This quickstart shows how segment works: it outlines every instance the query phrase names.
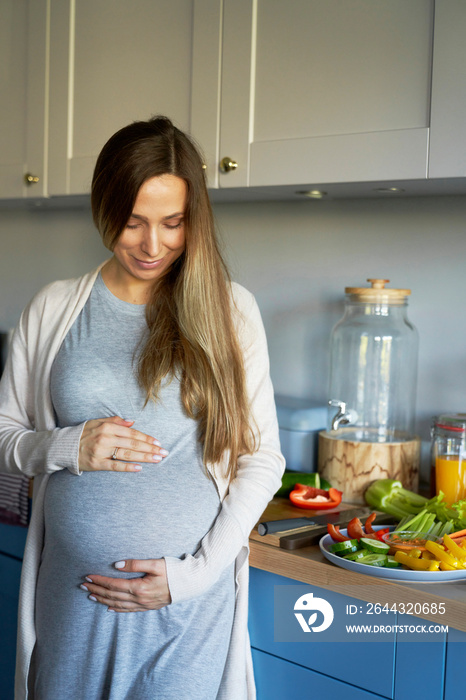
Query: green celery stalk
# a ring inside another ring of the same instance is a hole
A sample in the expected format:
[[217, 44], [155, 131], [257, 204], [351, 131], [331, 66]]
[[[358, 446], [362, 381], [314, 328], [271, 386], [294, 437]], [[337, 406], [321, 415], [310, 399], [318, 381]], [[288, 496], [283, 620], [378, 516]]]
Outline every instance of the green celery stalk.
[[410, 505], [417, 506], [422, 508], [426, 505], [427, 499], [419, 494], [412, 492], [402, 487], [396, 491], [398, 496], [403, 496]]
[[403, 518], [401, 518], [403, 519], [399, 522], [397, 528], [396, 526], [396, 530], [403, 530], [404, 528], [404, 524], [410, 520], [410, 518], [411, 517], [407, 516]]
[[426, 532], [426, 530], [427, 524], [430, 519], [430, 514], [426, 512], [420, 520], [416, 527], [417, 531], [422, 532]]
[[383, 479], [373, 481], [365, 493], [366, 503], [375, 509], [388, 513], [392, 515], [401, 521], [404, 518], [415, 515], [423, 510], [425, 504], [427, 499], [403, 488], [402, 484], [399, 480]]
[[403, 528], [399, 524], [395, 530], [395, 531], [402, 530], [409, 530], [420, 531], [418, 526], [422, 519], [425, 511], [421, 511], [421, 513], [417, 514], [412, 518], [403, 523]]
[[424, 526], [425, 528], [424, 532], [430, 533], [434, 525], [435, 519], [435, 514], [430, 514], [428, 521], [426, 522]]
[[433, 536], [437, 537], [440, 530], [442, 526], [442, 523], [439, 521], [437, 521], [433, 526], [429, 532], [430, 535]]
[[443, 526], [439, 532], [439, 537], [443, 537], [443, 535], [448, 534], [453, 531], [453, 522], [451, 521], [447, 521]]

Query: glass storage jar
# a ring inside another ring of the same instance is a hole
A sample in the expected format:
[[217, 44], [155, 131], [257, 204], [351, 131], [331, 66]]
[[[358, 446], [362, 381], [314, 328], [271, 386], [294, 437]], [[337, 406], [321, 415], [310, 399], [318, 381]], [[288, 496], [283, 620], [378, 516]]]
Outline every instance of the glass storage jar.
[[411, 290], [385, 288], [389, 280], [369, 279], [371, 287], [346, 287], [345, 314], [332, 331], [330, 357], [329, 415], [327, 429], [321, 436], [319, 444], [319, 470], [334, 486], [344, 491], [344, 499], [353, 502], [363, 502], [363, 492], [372, 480], [379, 478], [398, 478], [406, 488], [417, 488], [420, 440], [414, 434], [418, 345], [418, 333], [407, 317], [407, 300]]
[[432, 463], [436, 494], [443, 493], [445, 502], [450, 505], [466, 497], [466, 414], [461, 412], [456, 414], [444, 414], [434, 417], [431, 428], [432, 446]]

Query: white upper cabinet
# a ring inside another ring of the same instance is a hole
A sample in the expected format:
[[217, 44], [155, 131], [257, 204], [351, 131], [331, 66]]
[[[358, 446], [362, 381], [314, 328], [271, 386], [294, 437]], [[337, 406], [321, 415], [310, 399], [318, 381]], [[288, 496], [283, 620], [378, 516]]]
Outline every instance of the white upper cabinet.
[[[33, 196], [43, 196], [47, 190], [46, 133], [46, 70], [47, 50], [46, 37], [47, 29], [46, 0], [1, 0], [0, 7], [0, 179], [0, 199]], [[26, 184], [25, 175], [29, 175], [30, 185]]]
[[[106, 140], [126, 123], [164, 113], [194, 136], [204, 153], [210, 187], [236, 191], [265, 186], [307, 189], [313, 185], [385, 181], [442, 182], [446, 194], [450, 183], [466, 181], [466, 140], [463, 135], [466, 118], [466, 1], [458, 0], [241, 0], [1, 0], [0, 7], [0, 199], [88, 194], [96, 157]], [[25, 174], [31, 175], [32, 184], [25, 184]], [[222, 161], [227, 163], [227, 173], [219, 168]]]
[[239, 165], [220, 177], [221, 187], [280, 185], [319, 182], [348, 182], [372, 180], [426, 178], [427, 170], [433, 24], [433, 2], [425, 0], [290, 0], [224, 0], [224, 16], [220, 158], [227, 157]]
[[50, 98], [49, 195], [78, 194], [89, 191], [94, 164], [100, 149], [115, 131], [133, 121], [146, 119], [157, 114], [169, 115], [181, 129], [190, 129], [190, 115], [192, 32], [192, 0], [61, 0], [52, 0], [50, 34]]
[[[2, 107], [0, 118], [0, 199], [36, 198], [89, 193], [94, 165], [102, 146], [115, 131], [131, 122], [158, 114], [168, 115], [181, 129], [190, 131], [204, 150], [211, 187], [217, 185], [218, 130], [221, 21], [221, 0], [66, 0], [0, 0], [0, 96]], [[31, 183], [26, 185], [25, 176], [29, 172]]]

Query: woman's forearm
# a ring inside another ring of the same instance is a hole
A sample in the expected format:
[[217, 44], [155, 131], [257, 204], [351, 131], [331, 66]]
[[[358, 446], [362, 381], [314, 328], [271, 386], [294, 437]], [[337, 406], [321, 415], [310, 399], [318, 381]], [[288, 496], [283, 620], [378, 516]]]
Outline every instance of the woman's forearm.
[[22, 473], [30, 477], [46, 473], [51, 473], [67, 468], [74, 474], [79, 474], [77, 458], [79, 441], [84, 424], [47, 431], [35, 431], [16, 426], [2, 414], [0, 420], [0, 447], [2, 471], [13, 473]]
[[26, 345], [19, 326], [14, 334], [5, 368], [0, 384], [0, 470], [12, 473], [22, 473], [31, 477], [38, 474], [49, 473], [66, 468], [74, 473], [78, 473], [78, 446], [84, 424], [67, 428], [36, 431], [34, 426], [32, 399], [34, 394], [32, 378], [26, 350]]

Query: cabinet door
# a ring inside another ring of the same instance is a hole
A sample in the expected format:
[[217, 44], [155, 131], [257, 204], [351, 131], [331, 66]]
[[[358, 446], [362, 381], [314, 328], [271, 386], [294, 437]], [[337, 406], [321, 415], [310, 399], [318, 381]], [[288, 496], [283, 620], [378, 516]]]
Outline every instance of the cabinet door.
[[445, 689], [444, 700], [457, 700], [462, 691], [459, 690], [464, 687], [464, 660], [466, 657], [466, 633], [451, 628], [448, 632], [448, 639], [445, 665], [446, 669], [445, 678]]
[[466, 107], [466, 72], [464, 68], [466, 59], [466, 3], [462, 0], [435, 0], [435, 31], [432, 85], [432, 104], [429, 171], [429, 178], [466, 177], [466, 141], [464, 135]]
[[[344, 620], [346, 616], [344, 612], [346, 604], [354, 604], [355, 599], [330, 591], [300, 584], [293, 580], [251, 567], [250, 572], [249, 608], [249, 630], [251, 645], [255, 648], [277, 658], [283, 659], [316, 672], [334, 680], [336, 687], [345, 687], [345, 682], [352, 687], [375, 693], [380, 697], [393, 698], [393, 682], [395, 655], [395, 634], [391, 633], [386, 635], [386, 641], [374, 641], [376, 637], [368, 635], [367, 641], [350, 642], [334, 641], [322, 641], [318, 635], [302, 642], [288, 641], [277, 641], [277, 630], [283, 629], [283, 613], [295, 622], [292, 609], [280, 609], [276, 603], [280, 598], [279, 587], [297, 588], [295, 601], [305, 588], [306, 592], [312, 591], [316, 597], [322, 597], [333, 606], [336, 620]], [[385, 624], [393, 624], [397, 616], [392, 612], [385, 620]], [[361, 659], [364, 659], [364, 671], [361, 670]]]
[[[428, 635], [420, 631], [410, 631], [408, 635], [398, 632], [397, 637], [394, 687], [396, 700], [411, 700], [416, 697], [425, 700], [438, 700], [444, 697], [445, 655], [446, 649], [446, 632], [440, 630]], [[397, 624], [401, 627], [421, 627], [429, 625], [426, 621], [410, 615], [398, 614]], [[413, 673], [413, 669], [428, 669], [428, 673], [423, 672]]]
[[253, 648], [252, 651], [255, 679], [257, 690], [257, 700], [298, 700], [312, 700], [318, 698], [328, 698], [332, 700], [377, 700], [379, 696], [302, 667]]
[[210, 188], [218, 188], [219, 170], [219, 134], [221, 59], [223, 8], [223, 0], [194, 0], [191, 102], [191, 119], [190, 130], [203, 152], [207, 169], [208, 184]]
[[[45, 155], [45, 128], [46, 102], [45, 95], [46, 73], [46, 41], [47, 23], [46, 0], [2, 0], [0, 7], [0, 59], [1, 67], [0, 90], [1, 118], [0, 141], [0, 198], [9, 198], [43, 195], [46, 191], [47, 165]], [[24, 175], [29, 172], [39, 179], [30, 186], [25, 185]]]
[[4, 523], [0, 523], [0, 553], [6, 554], [19, 559], [22, 559], [24, 551], [27, 534], [27, 528], [15, 525], [11, 525]]
[[1, 687], [0, 696], [6, 700], [14, 700], [14, 680], [16, 649], [17, 615], [21, 567], [21, 562], [0, 553], [0, 576], [2, 583], [0, 590], [0, 669]]
[[51, 8], [50, 99], [50, 166], [49, 191], [50, 195], [81, 194], [89, 191], [94, 164], [101, 147], [115, 131], [133, 121], [146, 119], [157, 114], [165, 114], [184, 130], [190, 127], [192, 31], [193, 0], [99, 0], [52, 0]]
[[433, 20], [433, 0], [393, 0], [375, 3], [371, 0], [291, 0], [285, 3], [280, 0], [224, 0], [224, 13], [220, 156], [237, 161], [238, 168], [220, 176], [221, 187], [252, 186], [426, 178]]

